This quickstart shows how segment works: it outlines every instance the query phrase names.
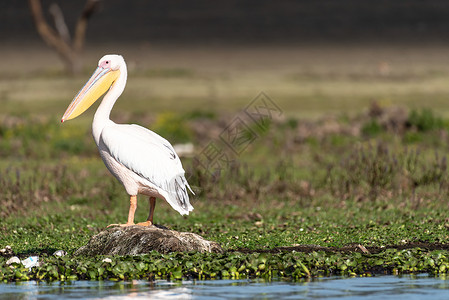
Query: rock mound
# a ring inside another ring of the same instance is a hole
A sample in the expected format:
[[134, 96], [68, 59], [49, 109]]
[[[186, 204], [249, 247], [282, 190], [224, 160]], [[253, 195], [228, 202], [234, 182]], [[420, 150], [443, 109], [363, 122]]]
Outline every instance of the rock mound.
[[88, 244], [75, 251], [74, 255], [84, 255], [88, 256], [103, 255], [136, 255], [149, 253], [154, 250], [162, 253], [177, 252], [189, 252], [193, 251], [202, 252], [211, 252], [220, 253], [223, 251], [221, 247], [218, 243], [206, 240], [200, 236], [194, 233], [184, 232], [179, 232], [162, 227], [156, 226], [145, 227], [136, 225], [125, 227], [115, 227], [109, 228], [92, 237]]

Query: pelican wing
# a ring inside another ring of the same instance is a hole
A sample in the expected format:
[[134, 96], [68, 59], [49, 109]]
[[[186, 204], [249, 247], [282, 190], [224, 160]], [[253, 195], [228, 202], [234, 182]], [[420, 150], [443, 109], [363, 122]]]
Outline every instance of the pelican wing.
[[187, 188], [193, 193], [184, 176], [185, 171], [182, 167], [181, 161], [170, 143], [162, 137], [155, 133], [139, 125], [111, 124], [103, 129], [101, 136], [102, 141], [113, 158], [130, 170], [149, 181], [159, 190], [162, 195], [166, 195], [166, 199], [173, 208], [182, 214], [186, 214], [193, 209], [189, 202], [189, 198], [187, 192]]

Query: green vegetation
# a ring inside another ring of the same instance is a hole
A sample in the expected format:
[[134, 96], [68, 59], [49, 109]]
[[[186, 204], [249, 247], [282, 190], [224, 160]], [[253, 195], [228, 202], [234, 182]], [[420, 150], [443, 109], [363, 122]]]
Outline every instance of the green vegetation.
[[264, 278], [268, 279], [277, 278], [288, 280], [297, 280], [305, 277], [316, 276], [344, 275], [351, 276], [361, 275], [369, 276], [382, 270], [395, 274], [415, 272], [428, 272], [436, 274], [446, 274], [449, 267], [449, 260], [445, 251], [426, 252], [418, 248], [410, 250], [387, 250], [380, 254], [366, 255], [357, 252], [352, 254], [317, 252], [307, 253], [294, 252], [278, 254], [257, 253], [253, 254], [231, 253], [221, 254], [181, 253], [161, 254], [157, 252], [153, 252], [146, 255], [134, 257], [118, 257], [110, 258], [98, 257], [94, 260], [81, 258], [43, 256], [45, 263], [42, 267], [35, 267], [30, 271], [19, 264], [12, 264], [13, 268], [4, 265], [0, 270], [4, 280], [80, 280], [95, 280], [164, 279], [179, 280], [183, 278], [215, 279], [220, 278], [225, 279]]
[[[0, 233], [1, 247], [9, 245], [20, 258], [38, 254], [42, 265], [28, 270], [18, 265], [6, 266], [7, 257], [0, 258], [0, 280], [43, 279], [47, 280], [157, 278], [231, 278], [264, 277], [295, 278], [335, 274], [368, 275], [374, 272], [400, 273], [415, 272], [446, 273], [449, 265], [449, 252], [443, 249], [449, 237], [446, 200], [449, 188], [445, 151], [449, 141], [438, 137], [449, 130], [442, 125], [422, 128], [409, 120], [423, 115], [426, 124], [445, 124], [429, 110], [412, 111], [402, 124], [396, 124], [402, 131], [394, 130], [380, 122], [390, 112], [384, 107], [378, 116], [319, 120], [312, 123], [299, 120], [272, 121], [269, 128], [238, 156], [221, 144], [222, 150], [231, 158], [218, 173], [203, 169], [193, 158], [183, 158], [190, 182], [197, 194], [192, 200], [196, 210], [188, 217], [180, 217], [167, 204], [159, 202], [156, 212], [156, 222], [180, 231], [191, 231], [220, 243], [225, 250], [224, 254], [173, 253], [167, 254], [152, 253], [137, 257], [111, 257], [112, 262], [103, 262], [104, 257], [72, 257], [72, 253], [108, 224], [126, 220], [128, 199], [123, 189], [107, 171], [99, 158], [88, 131], [79, 133], [73, 125], [62, 127], [53, 120], [18, 119], [13, 122], [4, 121], [0, 128], [3, 155], [10, 159], [1, 162], [0, 187], [2, 191], [2, 225]], [[163, 128], [169, 119], [166, 134], [175, 139], [186, 140], [179, 132], [187, 132], [196, 145], [206, 145], [210, 140], [204, 133], [204, 125], [207, 121], [207, 131], [218, 132], [224, 128], [225, 120], [210, 118], [208, 114], [189, 113], [184, 115], [166, 114], [145, 126]], [[144, 220], [148, 206], [146, 199], [140, 198], [136, 219]], [[349, 245], [362, 245], [374, 253], [369, 254], [342, 250]], [[404, 141], [411, 131], [422, 137], [413, 143]], [[363, 130], [375, 122], [380, 126], [374, 135]], [[69, 254], [61, 259], [51, 254], [60, 248]], [[304, 253], [291, 250], [305, 245], [312, 247]], [[348, 132], [349, 127], [361, 128], [359, 132]], [[433, 140], [432, 146], [421, 141]]]
[[[197, 195], [191, 198], [195, 209], [190, 216], [182, 217], [162, 201], [158, 201], [154, 222], [179, 231], [190, 231], [220, 243], [225, 251], [221, 254], [177, 253], [166, 254], [152, 253], [136, 257], [98, 257], [74, 257], [72, 253], [109, 224], [125, 222], [128, 210], [128, 197], [123, 188], [108, 172], [100, 159], [90, 132], [92, 109], [84, 116], [61, 125], [58, 119], [86, 78], [65, 78], [55, 71], [41, 70], [34, 76], [2, 72], [0, 86], [0, 250], [9, 244], [20, 259], [38, 254], [41, 265], [28, 270], [19, 265], [6, 265], [9, 256], [0, 256], [0, 281], [43, 280], [161, 278], [238, 278], [255, 277], [291, 279], [335, 274], [368, 276], [374, 273], [392, 273], [425, 272], [444, 275], [449, 271], [449, 206], [449, 180], [446, 155], [449, 144], [448, 87], [449, 76], [441, 66], [442, 57], [430, 56], [435, 62], [417, 58], [414, 70], [407, 61], [392, 61], [391, 75], [376, 72], [377, 61], [367, 61], [345, 50], [331, 57], [338, 57], [338, 63], [330, 72], [326, 56], [307, 59], [298, 67], [290, 59], [282, 65], [283, 55], [275, 56], [279, 69], [259, 64], [251, 69], [250, 56], [241, 55], [250, 68], [237, 74], [234, 66], [222, 66], [221, 72], [212, 64], [198, 65], [198, 58], [170, 68], [162, 66], [130, 68], [130, 83], [111, 116], [120, 123], [137, 123], [155, 130], [173, 143], [191, 142], [195, 147], [195, 155], [182, 158], [189, 182]], [[274, 117], [261, 128], [244, 114], [244, 109], [261, 90], [261, 85], [283, 111], [282, 117]], [[238, 140], [243, 143], [242, 151], [232, 151], [224, 141], [223, 131], [238, 116], [247, 123]], [[195, 160], [212, 141], [222, 155], [221, 168], [206, 169]], [[148, 211], [148, 200], [140, 196], [135, 221], [145, 221]], [[66, 250], [68, 255], [61, 258], [52, 255], [57, 250]]]
[[425, 109], [420, 110], [422, 111], [412, 110], [409, 116], [408, 121], [411, 126], [415, 126], [418, 131], [426, 131], [439, 129], [443, 128], [443, 121], [442, 119], [435, 116], [432, 110], [431, 110], [427, 108]]

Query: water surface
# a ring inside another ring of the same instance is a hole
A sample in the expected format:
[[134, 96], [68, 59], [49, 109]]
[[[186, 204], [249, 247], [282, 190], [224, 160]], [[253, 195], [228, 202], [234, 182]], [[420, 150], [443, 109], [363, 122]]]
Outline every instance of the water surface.
[[337, 277], [317, 278], [309, 281], [297, 282], [250, 280], [224, 280], [190, 281], [177, 282], [161, 281], [150, 282], [139, 280], [127, 282], [89, 281], [56, 282], [50, 283], [32, 281], [28, 282], [0, 284], [0, 299], [93, 299], [97, 298], [108, 299], [244, 299], [358, 299], [362, 297], [366, 299], [405, 299], [409, 300], [426, 298], [433, 299], [449, 299], [449, 281], [441, 278], [421, 274], [416, 276], [384, 276], [347, 278]]

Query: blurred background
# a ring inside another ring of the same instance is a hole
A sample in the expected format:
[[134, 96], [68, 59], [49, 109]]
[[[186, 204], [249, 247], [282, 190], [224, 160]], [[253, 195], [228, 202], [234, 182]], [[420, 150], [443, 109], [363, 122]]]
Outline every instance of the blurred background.
[[[449, 4], [445, 1], [423, 1], [415, 0], [393, 1], [382, 0], [374, 2], [368, 1], [344, 0], [336, 2], [328, 0], [308, 1], [257, 1], [253, 0], [233, 1], [225, 1], [212, 4], [207, 1], [151, 1], [135, 0], [127, 2], [116, 0], [100, 1], [89, 27], [88, 42], [124, 43], [165, 42], [180, 43], [227, 43], [231, 42], [248, 43], [305, 43], [313, 41], [331, 42], [405, 42], [440, 41], [449, 31], [447, 16], [449, 12]], [[37, 41], [27, 1], [13, 1], [2, 2], [1, 14], [3, 26], [0, 33], [2, 40], [10, 43], [16, 41]], [[64, 14], [67, 23], [71, 28], [75, 24], [87, 1], [56, 1], [42, 0], [45, 15], [50, 19], [51, 15], [47, 9], [56, 2]]]
[[[117, 106], [123, 111], [139, 111], [192, 110], [206, 107], [211, 110], [235, 112], [241, 109], [263, 90], [278, 103], [289, 116], [313, 118], [328, 112], [337, 113], [355, 113], [365, 109], [373, 100], [386, 104], [402, 104], [413, 107], [432, 106], [446, 115], [448, 111], [446, 99], [449, 94], [448, 40], [449, 32], [449, 4], [445, 1], [359, 1], [355, 0], [333, 1], [224, 1], [212, 4], [206, 1], [47, 1], [5, 1], [0, 4], [1, 75], [0, 100], [4, 112], [15, 113], [17, 105], [25, 102], [27, 107], [21, 106], [18, 113], [31, 109], [33, 114], [48, 113], [62, 114], [66, 106], [93, 70], [99, 58], [106, 53], [121, 53], [128, 63], [130, 79], [124, 97], [133, 104], [118, 101]], [[89, 2], [95, 3], [87, 23], [84, 46], [76, 54], [77, 65], [75, 78], [64, 80], [70, 69], [55, 49], [47, 46], [37, 31], [30, 8], [32, 2], [41, 3], [43, 19], [56, 34], [57, 15], [66, 24], [68, 45], [74, 44], [76, 24]], [[43, 82], [43, 78], [52, 78], [51, 82]], [[60, 14], [54, 13], [55, 2]]]

